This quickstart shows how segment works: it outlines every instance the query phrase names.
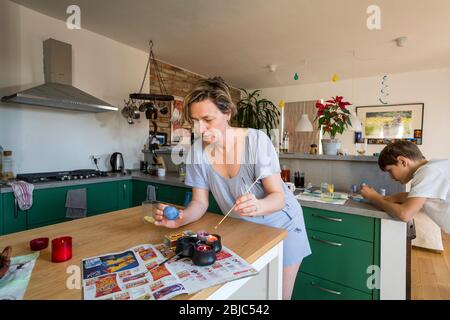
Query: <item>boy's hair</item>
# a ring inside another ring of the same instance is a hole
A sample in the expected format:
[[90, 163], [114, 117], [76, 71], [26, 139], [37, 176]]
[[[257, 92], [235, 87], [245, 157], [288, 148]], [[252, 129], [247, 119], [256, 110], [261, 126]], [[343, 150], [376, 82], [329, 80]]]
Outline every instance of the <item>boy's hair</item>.
[[192, 120], [190, 116], [190, 108], [193, 103], [199, 102], [210, 99], [223, 114], [230, 113], [232, 118], [234, 117], [237, 111], [236, 105], [233, 102], [230, 93], [230, 86], [220, 77], [213, 77], [215, 78], [200, 79], [189, 94], [185, 97], [183, 115], [184, 121], [192, 124]]
[[391, 143], [386, 146], [381, 152], [378, 160], [378, 164], [381, 170], [385, 171], [386, 166], [393, 165], [397, 164], [397, 157], [402, 156], [411, 160], [416, 161], [425, 159], [425, 158], [420, 150], [417, 145], [410, 141], [406, 140], [399, 140]]

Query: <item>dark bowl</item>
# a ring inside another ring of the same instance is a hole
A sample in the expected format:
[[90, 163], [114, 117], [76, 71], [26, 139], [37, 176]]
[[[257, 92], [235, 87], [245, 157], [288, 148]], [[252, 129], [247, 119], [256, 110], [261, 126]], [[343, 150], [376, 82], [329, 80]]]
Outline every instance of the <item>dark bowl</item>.
[[197, 241], [197, 237], [192, 237], [186, 236], [178, 239], [176, 245], [176, 254], [182, 257], [188, 257], [192, 258], [194, 251], [194, 246]]
[[211, 242], [207, 240], [206, 243], [207, 244], [211, 246], [216, 253], [221, 251], [222, 250], [221, 237], [219, 235], [215, 234], [211, 234], [210, 236], [213, 236], [217, 238], [217, 240]]
[[212, 247], [204, 244], [197, 244], [194, 246], [194, 250], [192, 260], [195, 265], [200, 266], [205, 266], [212, 265], [216, 260], [216, 254]]

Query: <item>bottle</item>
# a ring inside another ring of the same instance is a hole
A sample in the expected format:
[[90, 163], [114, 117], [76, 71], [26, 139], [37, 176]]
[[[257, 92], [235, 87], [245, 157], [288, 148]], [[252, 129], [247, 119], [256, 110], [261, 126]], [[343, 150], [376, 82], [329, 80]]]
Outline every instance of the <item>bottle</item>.
[[297, 170], [295, 173], [294, 171], [294, 183], [296, 188], [300, 188], [300, 174]]
[[15, 175], [14, 174], [14, 163], [12, 155], [12, 151], [3, 151], [2, 171], [2, 175], [3, 179], [7, 180], [14, 179]]
[[285, 165], [283, 165], [281, 172], [281, 177], [284, 182], [290, 182], [290, 172], [289, 168]]
[[300, 188], [305, 188], [305, 174], [304, 172], [300, 172], [299, 175], [299, 182]]
[[285, 147], [284, 145], [285, 152], [289, 152], [289, 134], [286, 130], [285, 135], [284, 143], [285, 141]]

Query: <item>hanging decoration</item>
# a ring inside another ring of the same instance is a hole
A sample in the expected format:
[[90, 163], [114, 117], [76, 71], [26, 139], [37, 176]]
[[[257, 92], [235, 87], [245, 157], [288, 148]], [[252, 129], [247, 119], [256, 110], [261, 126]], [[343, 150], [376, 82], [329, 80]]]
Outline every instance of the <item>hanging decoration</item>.
[[[157, 134], [157, 125], [156, 121], [158, 117], [158, 112], [164, 115], [169, 114], [169, 108], [166, 104], [174, 100], [173, 96], [168, 94], [162, 78], [161, 71], [153, 52], [153, 41], [149, 41], [149, 55], [142, 83], [140, 88], [139, 93], [133, 93], [129, 94], [129, 100], [125, 102], [125, 106], [122, 110], [122, 114], [127, 120], [129, 124], [133, 124], [135, 119], [140, 119], [140, 112], [144, 112], [147, 119], [152, 121], [153, 129], [149, 132], [152, 134]], [[153, 64], [158, 82], [158, 84], [161, 94], [151, 94], [151, 68]], [[143, 89], [147, 75], [149, 75], [149, 93], [143, 93]]]
[[336, 83], [337, 82], [341, 79], [340, 78], [338, 74], [335, 74], [333, 75], [331, 81], [332, 79], [332, 82]]
[[379, 101], [383, 104], [388, 105], [387, 98], [389, 95], [388, 91], [388, 87], [389, 87], [386, 82], [388, 81], [388, 76], [386, 75], [384, 75], [381, 82], [382, 88], [380, 92], [381, 94], [381, 98], [380, 96]]

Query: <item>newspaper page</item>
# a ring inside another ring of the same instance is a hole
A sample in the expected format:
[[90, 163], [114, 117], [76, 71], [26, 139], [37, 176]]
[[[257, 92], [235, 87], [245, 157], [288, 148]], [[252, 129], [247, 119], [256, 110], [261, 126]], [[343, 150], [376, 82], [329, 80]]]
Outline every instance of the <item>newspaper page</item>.
[[166, 259], [175, 255], [174, 249], [168, 247], [164, 244], [153, 245], [149, 244], [142, 244], [124, 251], [85, 259], [82, 260], [83, 278], [83, 295], [85, 300], [167, 300], [181, 294], [191, 294], [203, 289], [230, 281], [255, 275], [259, 272], [243, 259], [227, 248], [223, 246], [221, 251], [216, 254], [216, 262], [209, 266], [200, 267], [193, 264], [190, 258], [174, 259], [155, 268], [160, 263]]
[[22, 300], [24, 296], [30, 280], [33, 268], [34, 268], [36, 261], [39, 256], [39, 252], [35, 252], [35, 253], [23, 256], [13, 257], [11, 261], [10, 267], [4, 277], [0, 279], [0, 300]]

